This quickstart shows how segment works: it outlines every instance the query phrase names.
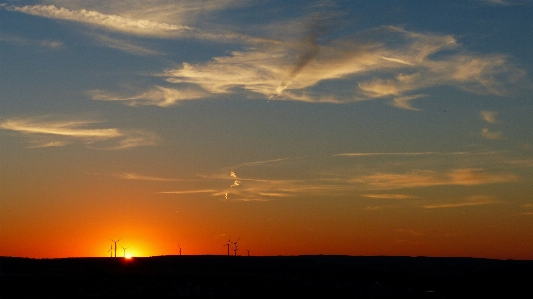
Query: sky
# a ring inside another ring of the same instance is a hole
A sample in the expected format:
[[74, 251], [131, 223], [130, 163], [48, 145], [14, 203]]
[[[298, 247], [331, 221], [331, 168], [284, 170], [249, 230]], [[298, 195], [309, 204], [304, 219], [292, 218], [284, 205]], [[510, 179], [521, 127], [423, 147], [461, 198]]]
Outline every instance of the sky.
[[313, 254], [413, 256], [459, 256], [505, 259], [533, 259], [533, 1], [476, 0], [456, 1], [322, 1], [232, 0], [206, 1], [0, 0], [0, 255], [39, 258], [110, 256], [116, 239], [118, 255], [148, 256], [180, 254], [195, 255], [226, 255], [228, 248], [236, 255], [294, 255]]

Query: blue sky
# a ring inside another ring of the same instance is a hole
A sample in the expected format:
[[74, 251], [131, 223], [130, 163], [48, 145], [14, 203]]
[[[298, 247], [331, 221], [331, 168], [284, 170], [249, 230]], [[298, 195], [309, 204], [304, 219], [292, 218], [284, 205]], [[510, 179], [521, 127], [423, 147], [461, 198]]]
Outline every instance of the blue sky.
[[[366, 225], [378, 228], [381, 243], [396, 245], [373, 251], [377, 254], [477, 255], [476, 247], [491, 241], [500, 249], [479, 256], [522, 257], [533, 245], [520, 241], [533, 235], [532, 160], [533, 125], [532, 116], [533, 26], [531, 1], [74, 1], [0, 1], [0, 96], [1, 100], [0, 121], [3, 226], [7, 227], [4, 239], [43, 223], [77, 223], [75, 217], [42, 216], [36, 223], [20, 217], [35, 209], [43, 215], [69, 214], [98, 219], [111, 212], [104, 211], [109, 198], [135, 196], [117, 206], [124, 219], [160, 219], [170, 205], [188, 215], [193, 223], [212, 223], [204, 229], [209, 237], [198, 240], [197, 253], [206, 253], [212, 241], [244, 228], [248, 215], [236, 213], [237, 205], [245, 202], [257, 218], [266, 217], [262, 207], [270, 204], [273, 210], [302, 209], [312, 216], [276, 222], [291, 233], [307, 229], [311, 218], [335, 219], [335, 213], [325, 208], [308, 209], [308, 201], [350, 212], [321, 233], [339, 237], [339, 228], [355, 226], [355, 220], [383, 210], [392, 224], [370, 217]], [[468, 230], [486, 223], [474, 217], [449, 231], [436, 219], [411, 223], [404, 218], [422, 219], [437, 211], [442, 219], [484, 214], [504, 232], [517, 231], [515, 253], [502, 244], [502, 236]], [[297, 246], [291, 252], [279, 247], [262, 254], [327, 253], [372, 254], [373, 250], [350, 247], [348, 242], [328, 248], [318, 246], [310, 253]], [[459, 249], [450, 249], [429, 237], [428, 226], [447, 236], [464, 230], [480, 238], [474, 241], [464, 236], [456, 241]], [[208, 202], [237, 220], [231, 228], [204, 218], [201, 203]], [[46, 253], [28, 253], [37, 256], [63, 255], [50, 248]], [[519, 228], [507, 224], [512, 217], [521, 218]], [[112, 225], [117, 233], [125, 229], [117, 222]], [[406, 232], [417, 241], [401, 239]], [[314, 242], [302, 236], [301, 245]], [[262, 230], [266, 224], [256, 223], [258, 233]], [[74, 200], [79, 210], [65, 203]], [[6, 247], [0, 254], [15, 254]], [[146, 207], [150, 215], [137, 215]], [[155, 223], [152, 230], [166, 231]]]

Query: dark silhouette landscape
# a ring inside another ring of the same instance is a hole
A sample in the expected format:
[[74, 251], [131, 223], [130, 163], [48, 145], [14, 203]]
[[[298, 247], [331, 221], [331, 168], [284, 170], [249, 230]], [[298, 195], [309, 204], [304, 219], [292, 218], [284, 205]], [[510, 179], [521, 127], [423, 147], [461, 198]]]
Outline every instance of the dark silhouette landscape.
[[260, 256], [163, 256], [126, 258], [79, 258], [37, 259], [10, 257], [0, 257], [0, 298], [41, 298], [45, 297], [68, 298], [104, 298], [112, 296], [141, 296], [147, 298], [273, 298], [277, 297], [322, 298], [482, 298], [486, 297], [507, 298], [532, 298], [533, 261], [479, 259], [473, 258], [397, 257], [378, 256], [374, 257], [348, 256]]

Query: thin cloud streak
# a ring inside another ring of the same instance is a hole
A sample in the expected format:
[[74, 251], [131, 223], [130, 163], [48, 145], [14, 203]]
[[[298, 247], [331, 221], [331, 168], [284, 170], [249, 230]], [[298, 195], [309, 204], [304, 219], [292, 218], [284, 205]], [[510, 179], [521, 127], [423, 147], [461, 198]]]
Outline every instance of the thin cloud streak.
[[112, 48], [132, 54], [141, 56], [156, 55], [161, 55], [161, 53], [157, 51], [126, 41], [122, 39], [113, 38], [105, 35], [99, 34], [90, 34], [96, 40], [97, 40], [100, 45], [105, 46]]
[[26, 134], [45, 134], [67, 136], [78, 138], [89, 138], [102, 139], [115, 138], [121, 136], [118, 129], [113, 128], [109, 129], [85, 129], [79, 128], [96, 123], [93, 121], [69, 121], [47, 122], [41, 122], [31, 119], [11, 119], [1, 123], [0, 128], [17, 131]]
[[174, 25], [166, 23], [162, 23], [145, 20], [137, 20], [112, 14], [112, 15], [105, 14], [95, 11], [83, 9], [79, 10], [72, 10], [61, 7], [61, 9], [53, 5], [40, 5], [28, 6], [21, 7], [15, 6], [7, 6], [5, 9], [47, 18], [79, 22], [105, 28], [109, 30], [131, 34], [151, 36], [159, 36], [166, 37], [183, 35], [185, 31], [192, 30], [189, 27], [181, 25]]
[[405, 199], [409, 199], [416, 198], [416, 196], [407, 195], [401, 194], [362, 194], [361, 196], [370, 198], [381, 199], [400, 199], [398, 200]]
[[54, 50], [58, 50], [64, 48], [64, 44], [60, 41], [44, 40], [37, 40], [24, 38], [17, 36], [12, 35], [3, 33], [0, 33], [0, 42], [4, 42], [10, 44], [21, 46], [38, 46]]
[[217, 191], [210, 189], [205, 189], [201, 190], [194, 190], [176, 191], [165, 191], [159, 192], [157, 193], [164, 194], [190, 194], [209, 193], [214, 193]]
[[472, 196], [468, 198], [463, 202], [455, 203], [446, 203], [440, 204], [426, 205], [422, 208], [429, 209], [453, 208], [458, 208], [472, 206], [486, 205], [495, 204], [499, 203], [499, 202], [492, 199], [491, 197], [487, 196]]
[[372, 153], [347, 153], [335, 154], [332, 156], [341, 157], [350, 157], [371, 156], [414, 156], [435, 155], [453, 155], [466, 154], [463, 152], [454, 152], [450, 153], [434, 152], [401, 152], [393, 153], [379, 152], [376, 152]]
[[509, 174], [492, 174], [485, 172], [481, 169], [454, 169], [447, 173], [441, 174], [435, 171], [427, 170], [423, 171], [421, 170], [403, 174], [387, 173], [377, 173], [352, 180], [356, 182], [385, 189], [410, 188], [439, 186], [448, 185], [468, 186], [499, 183], [515, 182], [519, 179], [515, 175]]
[[122, 149], [143, 146], [151, 146], [157, 143], [159, 137], [152, 133], [139, 130], [127, 130], [115, 128], [94, 128], [94, 125], [101, 122], [97, 121], [84, 119], [78, 120], [71, 120], [52, 119], [49, 117], [36, 117], [32, 118], [12, 118], [0, 123], [0, 128], [17, 132], [29, 139], [34, 145], [31, 147], [38, 147], [61, 146], [76, 142], [80, 142], [89, 145], [93, 144], [102, 145], [101, 149]]
[[[174, 24], [176, 20], [184, 22], [191, 21], [187, 11], [213, 10], [222, 9], [233, 5], [231, 1], [227, 2], [221, 1], [221, 5], [207, 5], [203, 2], [191, 3], [189, 8], [184, 8], [177, 5], [156, 5], [156, 9], [148, 4], [144, 7], [138, 8], [136, 12], [129, 9], [127, 3], [113, 13], [109, 14], [83, 8], [71, 9], [49, 5], [3, 6], [6, 10], [18, 12], [51, 19], [71, 21], [118, 33], [134, 35], [141, 37], [151, 37], [172, 39], [181, 38], [192, 38], [210, 40], [221, 42], [234, 41], [248, 43], [279, 43], [279, 41], [211, 28], [207, 31], [181, 24]], [[157, 20], [162, 16], [167, 15], [171, 12], [166, 18], [169, 23]], [[73, 5], [67, 1], [61, 4]], [[147, 17], [154, 19], [150, 21]]]
[[130, 106], [149, 105], [153, 105], [161, 107], [168, 107], [176, 104], [182, 101], [200, 99], [210, 95], [202, 91], [188, 90], [180, 90], [158, 86], [154, 86], [152, 89], [131, 97], [125, 97], [114, 95], [104, 91], [98, 90], [94, 90], [89, 93], [93, 100], [110, 101], [121, 101], [125, 102]]
[[173, 182], [192, 181], [200, 181], [202, 180], [186, 179], [165, 178], [159, 177], [147, 176], [134, 173], [130, 173], [126, 172], [126, 173], [117, 174], [113, 175], [121, 179], [132, 180], [152, 181], [167, 182]]

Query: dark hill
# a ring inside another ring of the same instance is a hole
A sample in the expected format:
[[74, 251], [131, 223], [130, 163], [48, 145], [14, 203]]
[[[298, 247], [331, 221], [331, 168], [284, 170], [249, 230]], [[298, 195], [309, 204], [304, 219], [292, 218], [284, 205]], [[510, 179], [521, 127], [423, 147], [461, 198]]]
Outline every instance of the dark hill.
[[0, 298], [41, 298], [45, 297], [96, 298], [124, 295], [151, 298], [272, 298], [276, 297], [329, 298], [452, 298], [513, 297], [533, 298], [533, 261], [496, 260], [467, 258], [385, 257], [319, 256], [238, 257], [226, 256], [158, 256], [126, 260], [122, 258], [87, 258], [37, 259], [0, 257]]

